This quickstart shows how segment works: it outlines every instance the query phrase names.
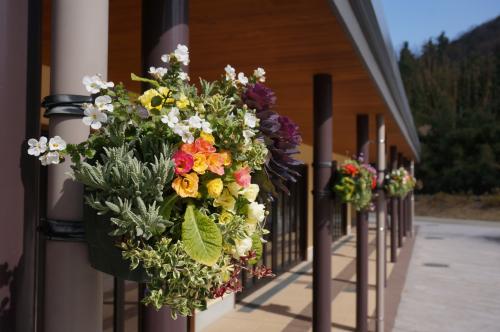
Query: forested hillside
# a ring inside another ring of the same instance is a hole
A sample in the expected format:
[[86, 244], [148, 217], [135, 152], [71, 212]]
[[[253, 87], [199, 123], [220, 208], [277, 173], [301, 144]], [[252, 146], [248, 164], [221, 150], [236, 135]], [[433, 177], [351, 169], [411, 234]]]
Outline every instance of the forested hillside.
[[423, 192], [432, 193], [440, 191], [454, 193], [458, 192], [479, 194], [492, 191], [500, 185], [500, 16], [473, 29], [452, 42], [443, 34], [425, 43], [418, 54], [413, 54], [406, 42], [400, 52], [399, 67], [419, 133], [422, 146], [422, 161], [418, 168], [417, 175], [424, 183]]

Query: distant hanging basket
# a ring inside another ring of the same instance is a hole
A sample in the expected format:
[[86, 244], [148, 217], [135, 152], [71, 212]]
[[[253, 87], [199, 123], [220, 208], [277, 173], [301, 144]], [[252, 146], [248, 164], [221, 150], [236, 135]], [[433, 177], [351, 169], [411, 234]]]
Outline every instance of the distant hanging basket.
[[333, 190], [335, 194], [342, 202], [352, 204], [358, 212], [370, 208], [372, 197], [372, 191], [376, 186], [376, 171], [369, 164], [363, 163], [362, 157], [357, 160], [350, 159], [343, 162], [338, 168], [337, 175], [333, 184]]

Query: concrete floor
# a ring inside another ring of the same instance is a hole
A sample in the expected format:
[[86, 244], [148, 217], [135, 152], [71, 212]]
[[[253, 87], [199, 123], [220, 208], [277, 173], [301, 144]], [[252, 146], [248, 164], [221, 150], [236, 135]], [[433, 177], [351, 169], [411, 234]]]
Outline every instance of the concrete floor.
[[407, 277], [396, 319], [394, 331], [399, 332], [496, 332], [500, 331], [500, 223], [429, 218], [417, 218], [416, 223], [419, 228]]
[[[252, 331], [269, 332], [280, 331], [297, 332], [312, 331], [312, 263], [304, 262], [247, 297], [237, 305], [234, 311], [227, 314], [201, 331], [206, 332], [220, 332], [229, 331], [248, 332]], [[355, 238], [351, 236], [345, 238], [337, 243], [332, 253], [332, 331], [355, 331]], [[375, 310], [375, 234], [371, 230], [369, 238], [369, 272], [369, 313], [372, 318]], [[395, 265], [388, 263], [388, 277]], [[370, 326], [374, 325], [373, 319], [369, 318]]]

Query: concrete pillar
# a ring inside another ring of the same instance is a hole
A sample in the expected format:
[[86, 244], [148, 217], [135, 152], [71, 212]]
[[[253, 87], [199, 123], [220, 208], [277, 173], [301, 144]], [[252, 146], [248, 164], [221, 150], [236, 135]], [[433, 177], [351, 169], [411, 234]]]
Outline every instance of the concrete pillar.
[[[142, 15], [143, 19], [142, 30], [142, 50], [143, 72], [146, 74], [151, 66], [160, 67], [165, 65], [161, 60], [161, 55], [173, 52], [178, 44], [189, 45], [189, 28], [188, 23], [189, 5], [189, 1], [185, 0], [144, 0], [142, 3]], [[187, 319], [179, 316], [176, 320], [172, 320], [169, 307], [165, 307], [159, 310], [141, 305], [141, 321], [142, 331], [147, 332], [182, 332], [187, 330]], [[194, 325], [194, 315], [191, 319]], [[188, 68], [183, 68], [187, 72]]]
[[[398, 212], [399, 214], [398, 206], [398, 202], [397, 198], [392, 197], [390, 200], [391, 208], [391, 232], [390, 236], [391, 240], [391, 262], [396, 264], [397, 260], [397, 247], [399, 246], [398, 235], [399, 223]], [[391, 170], [397, 169], [397, 146], [390, 146], [390, 162]]]
[[386, 220], [386, 203], [385, 192], [383, 187], [386, 167], [386, 157], [385, 153], [386, 149], [386, 138], [384, 118], [382, 114], [378, 114], [376, 119], [377, 123], [377, 177], [378, 175], [377, 184], [376, 213], [377, 222], [376, 255], [376, 332], [384, 332], [384, 312], [385, 306], [384, 301], [385, 275], [385, 255], [386, 251], [385, 240], [386, 234], [385, 230]]
[[332, 204], [330, 196], [329, 182], [331, 177], [333, 137], [332, 128], [332, 77], [328, 74], [318, 74], [313, 77], [314, 139], [314, 147], [313, 164], [314, 170], [313, 191], [314, 195], [313, 200], [313, 274], [313, 332], [327, 332], [331, 331], [331, 253], [332, 236], [331, 232]]
[[[89, 95], [82, 84], [82, 76], [99, 72], [105, 80], [107, 73], [108, 43], [108, 0], [52, 0], [51, 94]], [[76, 331], [74, 332], [102, 331], [102, 275], [91, 267], [88, 260], [87, 245], [83, 242], [73, 242], [48, 240], [46, 246], [44, 316], [45, 331], [58, 332]], [[66, 162], [48, 167], [47, 219], [81, 222], [83, 217], [83, 186], [71, 180], [67, 174], [70, 170], [70, 160]], [[50, 136], [59, 135], [69, 143], [78, 143], [88, 138], [89, 128], [82, 123], [80, 116], [54, 114], [50, 119], [49, 128]]]
[[[356, 220], [357, 227], [356, 246], [356, 331], [361, 332], [365, 332], [369, 329], [367, 320], [368, 316], [368, 213], [365, 211], [357, 211]], [[357, 114], [357, 151], [358, 155], [362, 155], [367, 164], [369, 161], [369, 116], [366, 114]]]

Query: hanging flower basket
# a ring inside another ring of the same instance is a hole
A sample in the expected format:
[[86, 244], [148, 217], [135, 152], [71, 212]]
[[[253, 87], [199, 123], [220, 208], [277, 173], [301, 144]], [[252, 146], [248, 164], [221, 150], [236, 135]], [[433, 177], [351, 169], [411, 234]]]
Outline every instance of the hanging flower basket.
[[384, 187], [389, 197], [393, 197], [400, 198], [405, 197], [408, 193], [414, 189], [416, 182], [415, 178], [404, 168], [400, 166], [400, 168], [393, 170], [388, 174], [386, 175]]
[[335, 178], [333, 182], [333, 190], [335, 194], [342, 202], [352, 204], [357, 211], [367, 210], [370, 207], [372, 199], [372, 191], [376, 186], [376, 170], [368, 164], [362, 162], [362, 157], [357, 160], [351, 159], [345, 161], [338, 167]]
[[266, 204], [278, 190], [287, 190], [283, 183], [298, 175], [290, 168], [298, 163], [293, 157], [301, 140], [296, 123], [272, 111], [276, 98], [271, 90], [264, 85], [265, 71], [258, 67], [249, 78], [228, 65], [222, 78], [211, 83], [201, 79], [199, 87], [189, 84], [189, 78], [180, 67], [189, 63], [188, 48], [179, 44], [175, 51], [161, 57], [166, 67], [150, 68], [150, 79], [132, 75], [133, 80], [148, 84], [150, 88], [135, 100], [123, 86], [103, 81], [100, 76], [84, 77], [83, 82], [93, 97], [93, 103], [84, 105], [83, 123], [92, 129], [89, 138], [81, 144], [66, 144], [61, 137], [30, 139], [28, 153], [39, 158], [43, 165], [57, 164], [66, 157], [71, 157], [74, 180], [85, 185], [85, 218], [86, 234], [92, 265], [97, 269], [124, 279], [144, 282], [148, 285], [143, 302], [158, 308], [168, 304], [174, 314], [189, 315], [196, 309], [204, 309], [208, 299], [241, 290], [239, 274], [243, 269], [259, 278], [273, 275], [269, 268], [256, 265], [262, 253], [263, 238], [268, 232], [265, 228]]

